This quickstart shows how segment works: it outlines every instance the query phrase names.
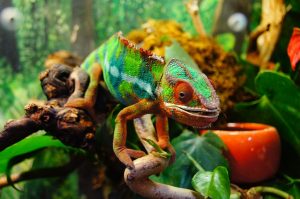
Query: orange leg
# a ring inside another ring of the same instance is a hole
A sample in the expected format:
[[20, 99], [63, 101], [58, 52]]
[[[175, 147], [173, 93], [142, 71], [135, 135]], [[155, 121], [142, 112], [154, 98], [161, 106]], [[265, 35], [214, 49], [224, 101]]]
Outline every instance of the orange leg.
[[[83, 109], [87, 111], [93, 116], [94, 116], [94, 112], [93, 107], [96, 101], [98, 87], [102, 73], [102, 68], [100, 64], [96, 63], [93, 63], [90, 78], [90, 82], [83, 98], [78, 98], [74, 97], [73, 93], [64, 106], [66, 107], [79, 108]], [[76, 77], [76, 73], [74, 78], [75, 82], [75, 93], [80, 86], [80, 82], [79, 77]]]
[[120, 111], [116, 118], [115, 123], [114, 137], [113, 144], [113, 148], [116, 155], [122, 163], [124, 163], [127, 167], [131, 168], [135, 168], [134, 167], [131, 157], [136, 158], [146, 155], [143, 151], [139, 151], [126, 148], [127, 126], [127, 121], [130, 120], [140, 117], [145, 114], [157, 112], [158, 108], [158, 102], [149, 101], [149, 100], [144, 99], [139, 102], [133, 105], [127, 107]]
[[173, 147], [170, 143], [169, 136], [168, 120], [167, 116], [159, 114], [157, 115], [156, 116], [156, 130], [157, 134], [158, 144], [162, 149], [167, 149], [171, 154], [171, 159], [170, 163], [172, 163], [175, 161], [176, 153]]

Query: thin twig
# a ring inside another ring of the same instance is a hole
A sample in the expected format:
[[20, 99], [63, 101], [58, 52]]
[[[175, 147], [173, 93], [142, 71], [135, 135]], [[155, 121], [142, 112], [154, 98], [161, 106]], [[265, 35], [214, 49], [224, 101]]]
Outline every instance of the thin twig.
[[258, 186], [257, 187], [253, 187], [248, 190], [248, 193], [249, 195], [257, 193], [269, 193], [280, 197], [286, 199], [293, 199], [293, 196], [292, 196], [286, 192], [283, 191], [275, 188], [274, 187]]
[[27, 171], [22, 173], [13, 174], [9, 177], [12, 179], [8, 181], [6, 176], [1, 177], [0, 180], [0, 188], [1, 188], [12, 185], [19, 182], [24, 181], [36, 179], [43, 178], [61, 177], [67, 175], [78, 167], [83, 161], [83, 157], [81, 156], [77, 156], [72, 158], [72, 160], [68, 163], [64, 165], [56, 167], [50, 168], [45, 168]]
[[199, 0], [189, 0], [189, 1], [185, 3], [187, 10], [191, 17], [194, 25], [196, 29], [197, 33], [198, 31], [199, 36], [206, 36], [206, 33], [203, 27], [203, 24], [201, 18], [199, 14]]
[[21, 119], [8, 121], [1, 132], [0, 130], [0, 151], [1, 151], [15, 143], [21, 140], [35, 132], [41, 129], [41, 126], [36, 123], [36, 122], [29, 118], [23, 118]]
[[216, 8], [214, 16], [214, 20], [212, 30], [212, 34], [213, 36], [215, 32], [217, 27], [217, 24], [221, 14], [224, 1], [225, 0], [219, 0]]

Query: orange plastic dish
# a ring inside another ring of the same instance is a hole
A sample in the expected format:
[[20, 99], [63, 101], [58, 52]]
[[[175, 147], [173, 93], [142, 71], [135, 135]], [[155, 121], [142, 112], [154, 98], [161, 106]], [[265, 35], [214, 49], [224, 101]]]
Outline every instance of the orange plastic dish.
[[[281, 152], [280, 138], [277, 131], [274, 127], [268, 125], [255, 123], [228, 123], [225, 128], [218, 130], [211, 130], [221, 138], [226, 145], [228, 150], [224, 152], [227, 158], [228, 158], [231, 170], [231, 180], [235, 183], [256, 183], [268, 179], [276, 174], [279, 167]], [[208, 131], [201, 131], [202, 134]]]

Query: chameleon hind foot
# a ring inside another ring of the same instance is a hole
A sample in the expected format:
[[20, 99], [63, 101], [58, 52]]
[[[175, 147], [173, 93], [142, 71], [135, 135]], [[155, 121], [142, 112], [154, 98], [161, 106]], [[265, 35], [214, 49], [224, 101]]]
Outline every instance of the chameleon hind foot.
[[145, 152], [138, 150], [123, 148], [122, 148], [115, 150], [115, 152], [116, 155], [123, 164], [128, 168], [133, 169], [134, 167], [134, 166], [133, 162], [131, 158], [135, 158], [136, 159], [142, 157], [146, 155]]

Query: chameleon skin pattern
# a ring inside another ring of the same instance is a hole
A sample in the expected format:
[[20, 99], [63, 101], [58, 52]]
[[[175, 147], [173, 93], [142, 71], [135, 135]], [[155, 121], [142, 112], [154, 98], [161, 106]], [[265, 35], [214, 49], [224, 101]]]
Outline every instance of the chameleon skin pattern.
[[161, 86], [162, 90], [161, 95], [164, 102], [175, 104], [179, 104], [181, 103], [175, 100], [174, 93], [174, 88], [177, 82], [181, 82], [182, 81], [187, 82], [191, 85], [193, 85], [194, 92], [195, 94], [190, 102], [184, 105], [191, 107], [198, 107], [204, 104], [208, 108], [212, 107], [216, 107], [216, 104], [218, 104], [218, 99], [214, 91], [214, 89], [209, 82], [208, 78], [203, 74], [191, 67], [189, 67], [180, 61], [176, 59], [172, 59], [167, 65], [162, 79]]
[[82, 64], [81, 66], [89, 75], [93, 63], [98, 62], [102, 67], [104, 80], [109, 90], [114, 97], [124, 105], [130, 105], [135, 103], [142, 99], [148, 99], [155, 100], [157, 97], [155, 92], [162, 75], [164, 65], [164, 61], [154, 56], [148, 51], [135, 48], [133, 44], [129, 43], [126, 39], [122, 38], [119, 33], [114, 35], [97, 49], [90, 54]]

